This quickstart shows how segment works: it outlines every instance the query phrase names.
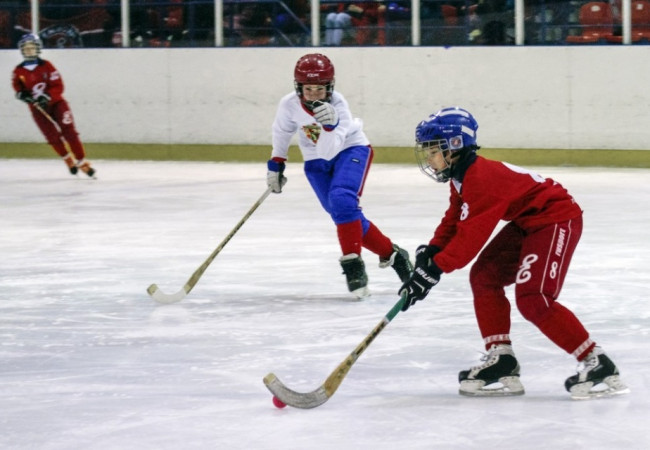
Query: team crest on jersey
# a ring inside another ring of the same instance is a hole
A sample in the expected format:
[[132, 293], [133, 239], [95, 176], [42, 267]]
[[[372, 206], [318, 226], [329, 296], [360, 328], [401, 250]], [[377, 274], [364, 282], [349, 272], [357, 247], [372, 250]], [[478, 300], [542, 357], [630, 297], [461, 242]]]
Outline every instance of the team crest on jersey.
[[308, 139], [309, 139], [315, 144], [317, 143], [320, 135], [321, 129], [320, 125], [314, 124], [310, 124], [312, 125], [307, 125], [302, 127], [302, 129]]

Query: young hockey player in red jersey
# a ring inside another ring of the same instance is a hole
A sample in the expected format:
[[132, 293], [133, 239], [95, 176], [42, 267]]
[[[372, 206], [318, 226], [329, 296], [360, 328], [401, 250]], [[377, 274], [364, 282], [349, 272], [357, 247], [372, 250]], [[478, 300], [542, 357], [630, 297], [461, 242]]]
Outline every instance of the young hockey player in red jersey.
[[50, 62], [39, 57], [42, 45], [39, 37], [33, 34], [27, 34], [19, 41], [18, 46], [24, 59], [13, 71], [12, 80], [13, 87], [16, 93], [16, 98], [27, 103], [36, 123], [48, 142], [63, 159], [72, 175], [76, 174], [79, 169], [90, 177], [94, 177], [95, 171], [85, 157], [84, 147], [78, 136], [70, 107], [62, 95], [64, 88], [62, 79], [58, 71]]
[[347, 101], [338, 91], [334, 91], [334, 66], [326, 56], [318, 53], [302, 56], [294, 68], [294, 91], [281, 99], [272, 128], [272, 155], [268, 162], [267, 183], [275, 193], [280, 193], [286, 180], [283, 174], [291, 140], [295, 134], [299, 133], [299, 145], [304, 161], [304, 171], [323, 208], [329, 213], [337, 228], [338, 237], [342, 252], [340, 262], [346, 277], [349, 291], [361, 299], [369, 294], [367, 286], [368, 280], [361, 254], [362, 246], [380, 256], [380, 267], [392, 266], [403, 283], [409, 278], [412, 267], [407, 252], [391, 242], [377, 227], [364, 216], [359, 203], [365, 181], [373, 156], [373, 150], [362, 128], [361, 121], [352, 117]]
[[[470, 283], [474, 298], [475, 314], [487, 353], [482, 364], [459, 373], [460, 393], [469, 396], [522, 395], [524, 389], [519, 379], [520, 368], [512, 348], [510, 334], [510, 303], [503, 288], [514, 283], [516, 305], [523, 317], [531, 322], [556, 345], [579, 360], [578, 373], [568, 378], [564, 385], [573, 398], [589, 398], [630, 392], [620, 380], [618, 368], [594, 341], [578, 318], [569, 310], [557, 302], [572, 256], [580, 238], [582, 229], [582, 210], [563, 187], [553, 180], [507, 163], [492, 161], [477, 155], [476, 132], [479, 126], [473, 116], [463, 108], [444, 108], [419, 124], [416, 129], [416, 155], [422, 171], [440, 183], [450, 181], [450, 205], [429, 244], [417, 247], [414, 274], [400, 289], [400, 295], [407, 294], [403, 312], [417, 301], [424, 299], [443, 274], [465, 267], [478, 253], [477, 259], [470, 271]], [[484, 248], [486, 243], [501, 220], [508, 222]]]

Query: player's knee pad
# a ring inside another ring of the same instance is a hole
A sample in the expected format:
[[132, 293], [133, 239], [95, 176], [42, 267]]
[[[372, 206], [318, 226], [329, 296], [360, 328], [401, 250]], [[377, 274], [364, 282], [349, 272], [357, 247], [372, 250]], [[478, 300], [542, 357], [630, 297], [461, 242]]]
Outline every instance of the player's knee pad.
[[361, 219], [362, 215], [359, 207], [357, 194], [351, 190], [339, 187], [331, 190], [329, 194], [329, 201], [331, 214], [334, 221], [336, 224], [350, 222]]

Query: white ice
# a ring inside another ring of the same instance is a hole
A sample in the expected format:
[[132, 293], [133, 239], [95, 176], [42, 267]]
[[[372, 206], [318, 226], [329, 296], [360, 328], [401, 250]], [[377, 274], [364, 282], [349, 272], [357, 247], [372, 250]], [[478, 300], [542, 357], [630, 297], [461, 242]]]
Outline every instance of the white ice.
[[[618, 364], [631, 395], [591, 401], [571, 401], [562, 383], [576, 368], [576, 361], [551, 343], [514, 309], [512, 335], [527, 395], [495, 399], [459, 397], [457, 372], [479, 362], [482, 344], [473, 315], [467, 268], [445, 276], [425, 301], [396, 316], [352, 368], [333, 398], [315, 410], [275, 409], [261, 378], [272, 371], [295, 391], [314, 391], [396, 303], [399, 281], [391, 269], [378, 269], [375, 255], [364, 252], [373, 296], [365, 302], [352, 301], [341, 274], [335, 229], [307, 185], [299, 163], [289, 164], [284, 194], [269, 196], [215, 259], [192, 292], [180, 304], [158, 306], [144, 291], [154, 282], [166, 293], [177, 292], [265, 190], [265, 164], [96, 161], [98, 180], [70, 176], [58, 160], [0, 160], [0, 449], [387, 449], [650, 449], [648, 426], [650, 411], [650, 308], [648, 302], [650, 255], [650, 170], [599, 168], [535, 168], [568, 187], [585, 211], [585, 228], [560, 300], [580, 317], [594, 338]], [[428, 179], [413, 165], [374, 165], [361, 200], [366, 214], [388, 235], [410, 251], [428, 240], [446, 207], [448, 187]]]

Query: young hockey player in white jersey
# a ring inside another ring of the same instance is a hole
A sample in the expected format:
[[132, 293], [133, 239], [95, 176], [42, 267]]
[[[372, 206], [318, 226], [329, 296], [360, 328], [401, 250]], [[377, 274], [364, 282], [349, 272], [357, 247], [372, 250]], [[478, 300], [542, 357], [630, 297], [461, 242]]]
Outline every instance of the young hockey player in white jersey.
[[286, 181], [284, 171], [291, 139], [295, 134], [299, 133], [299, 145], [304, 161], [304, 171], [309, 182], [324, 209], [329, 213], [337, 228], [338, 237], [342, 252], [340, 263], [346, 278], [349, 291], [359, 298], [369, 296], [368, 280], [361, 252], [363, 247], [378, 255], [380, 267], [393, 267], [403, 283], [409, 278], [412, 268], [407, 252], [396, 245], [365, 217], [359, 204], [367, 174], [373, 158], [373, 150], [358, 118], [353, 118], [347, 102], [341, 94], [334, 90], [334, 66], [326, 55], [315, 53], [305, 55], [298, 60], [294, 72], [294, 83], [295, 91], [283, 97], [280, 101], [272, 128], [272, 155], [268, 162], [267, 183], [275, 193], [280, 193]]

